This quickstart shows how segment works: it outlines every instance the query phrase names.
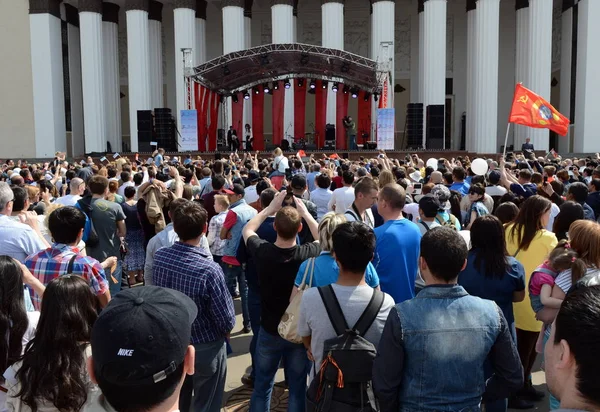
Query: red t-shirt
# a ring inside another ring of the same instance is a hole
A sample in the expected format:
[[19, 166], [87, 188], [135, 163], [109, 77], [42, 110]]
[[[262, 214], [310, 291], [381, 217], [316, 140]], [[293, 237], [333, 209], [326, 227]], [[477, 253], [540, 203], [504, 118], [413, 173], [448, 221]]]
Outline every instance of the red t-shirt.
[[[229, 210], [227, 214], [224, 222], [223, 227], [229, 230], [231, 230], [237, 221], [237, 215], [233, 210]], [[222, 259], [224, 263], [236, 266], [240, 266], [239, 262], [235, 256], [229, 256], [225, 255]]]

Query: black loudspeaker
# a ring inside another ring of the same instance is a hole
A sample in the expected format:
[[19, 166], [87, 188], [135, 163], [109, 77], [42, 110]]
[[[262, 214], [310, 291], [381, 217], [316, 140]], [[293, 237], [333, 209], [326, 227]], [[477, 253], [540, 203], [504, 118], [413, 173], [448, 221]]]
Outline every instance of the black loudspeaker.
[[280, 146], [282, 150], [283, 151], [289, 151], [291, 149], [289, 141], [284, 139], [284, 141], [283, 139]]
[[363, 150], [376, 150], [377, 146], [377, 143], [375, 142], [365, 142], [364, 147], [363, 145]]
[[316, 144], [306, 144], [305, 150], [315, 151], [319, 150], [318, 149]]
[[218, 145], [217, 148], [218, 151], [223, 152], [229, 152], [229, 147], [227, 146], [222, 145]]
[[267, 145], [266, 143], [265, 150], [269, 152], [270, 152], [274, 151], [277, 147], [278, 146], [270, 143], [268, 143]]
[[[217, 130], [217, 145], [223, 146], [227, 146], [225, 130], [221, 128]], [[228, 150], [227, 148], [226, 152]]]
[[152, 112], [149, 110], [140, 110], [138, 111], [137, 112], [137, 130], [140, 131], [152, 131], [153, 127], [153, 123]]
[[336, 136], [335, 125], [331, 124], [327, 124], [325, 128], [325, 140], [328, 141], [334, 141], [336, 140]]
[[443, 144], [445, 121], [445, 105], [427, 105], [426, 136], [426, 149], [443, 149], [444, 143]]
[[406, 129], [407, 137], [406, 143], [408, 147], [421, 147], [423, 140], [423, 103], [409, 103], [407, 106]]
[[155, 108], [154, 111], [155, 137], [158, 147], [165, 148], [166, 150], [177, 151], [176, 142], [175, 120], [169, 108]]
[[222, 154], [220, 152], [216, 152], [214, 156], [215, 156], [214, 159], [217, 160], [221, 160], [222, 158]]
[[142, 131], [138, 130], [138, 151], [141, 152], [152, 152], [155, 148], [151, 148], [152, 131]]

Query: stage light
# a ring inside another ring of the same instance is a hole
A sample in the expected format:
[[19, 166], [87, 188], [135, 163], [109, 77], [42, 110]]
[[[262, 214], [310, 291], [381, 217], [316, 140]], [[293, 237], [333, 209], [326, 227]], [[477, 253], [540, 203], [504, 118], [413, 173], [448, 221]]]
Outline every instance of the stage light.
[[221, 95], [219, 96], [220, 102], [220, 103], [224, 103], [225, 101], [225, 96]]
[[284, 85], [285, 89], [290, 89], [291, 85], [290, 81], [289, 79], [285, 79], [284, 81]]
[[310, 87], [311, 89], [315, 89], [316, 88], [316, 84], [314, 80], [311, 80], [310, 83]]
[[322, 81], [322, 87], [323, 89], [327, 89], [328, 85], [328, 82], [326, 81]]
[[364, 101], [369, 101], [371, 96], [370, 93], [366, 92], [365, 91], [364, 97]]
[[227, 65], [223, 67], [223, 72], [225, 76], [229, 75], [231, 74], [230, 70]]
[[309, 57], [308, 54], [302, 54], [301, 57], [300, 62], [302, 65], [306, 65], [309, 61]]
[[343, 63], [341, 67], [341, 72], [343, 73], [347, 73], [349, 71], [349, 67], [348, 63]]
[[375, 103], [376, 102], [378, 101], [378, 93], [374, 93], [373, 95]]
[[269, 89], [268, 83], [265, 83], [263, 87], [263, 90], [265, 94], [269, 93], [270, 91], [270, 87]]
[[235, 92], [232, 96], [233, 103], [238, 103], [239, 99], [238, 101], [238, 94], [236, 93]]
[[344, 85], [344, 89], [343, 90], [344, 94], [348, 94], [350, 90], [350, 87], [348, 85]]
[[248, 91], [246, 90], [243, 95], [245, 100], [248, 100], [250, 97], [250, 95]]
[[273, 82], [273, 90], [278, 90], [279, 88], [279, 82], [277, 81], [275, 82]]
[[351, 94], [352, 98], [357, 98], [358, 96], [359, 91], [358, 88], [355, 87], [351, 89]]
[[268, 65], [270, 63], [269, 60], [268, 54], [263, 54], [261, 57], [261, 65]]
[[334, 82], [332, 86], [332, 91], [336, 93], [338, 92], [338, 82]]
[[298, 87], [303, 87], [304, 81], [304, 79], [300, 78], [298, 80]]
[[259, 93], [259, 89], [258, 87], [254, 87], [254, 94], [258, 95]]

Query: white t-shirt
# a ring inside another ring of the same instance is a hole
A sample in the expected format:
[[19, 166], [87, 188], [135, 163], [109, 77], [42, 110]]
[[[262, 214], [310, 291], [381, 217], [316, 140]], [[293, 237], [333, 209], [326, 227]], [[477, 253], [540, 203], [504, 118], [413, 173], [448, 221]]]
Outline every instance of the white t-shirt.
[[351, 207], [355, 199], [354, 188], [352, 187], [346, 187], [344, 186], [333, 191], [331, 198], [329, 202], [328, 207], [329, 211], [334, 211], [338, 214], [342, 214]]
[[489, 186], [485, 188], [485, 192], [490, 196], [502, 196], [507, 193], [507, 189], [503, 187], [496, 185], [494, 186]]
[[409, 203], [404, 205], [403, 212], [405, 213], [412, 216], [412, 222], [417, 223], [420, 218], [419, 211], [419, 204], [417, 203]]
[[550, 215], [546, 229], [547, 230], [551, 232], [553, 231], [553, 227], [554, 221], [556, 217], [560, 212], [560, 208], [554, 203], [552, 203], [551, 208]]
[[[337, 336], [329, 318], [323, 302], [317, 288], [310, 288], [303, 293], [298, 324], [298, 334], [305, 337], [311, 335], [311, 350], [315, 360], [317, 371], [322, 361], [324, 342]], [[357, 286], [341, 286], [337, 284], [332, 284], [336, 296], [349, 328], [354, 326], [366, 308], [373, 295], [373, 288], [367, 285]], [[385, 293], [383, 304], [376, 319], [363, 337], [377, 347], [389, 313], [394, 304], [393, 298]], [[312, 368], [310, 376], [314, 376], [314, 368]]]
[[282, 155], [275, 157], [272, 164], [273, 169], [278, 171], [282, 173], [285, 173], [285, 169], [289, 168], [289, 162], [288, 160], [285, 156]]
[[78, 200], [80, 200], [82, 197], [78, 195], [74, 195], [70, 194], [57, 198], [54, 202], [54, 203], [61, 204], [65, 206], [75, 206]]

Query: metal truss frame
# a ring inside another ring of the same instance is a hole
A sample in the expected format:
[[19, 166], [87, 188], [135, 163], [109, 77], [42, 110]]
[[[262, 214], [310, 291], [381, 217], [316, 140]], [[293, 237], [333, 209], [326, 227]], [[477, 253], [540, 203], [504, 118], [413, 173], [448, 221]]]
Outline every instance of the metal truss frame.
[[[346, 51], [298, 43], [292, 44], [269, 44], [226, 54], [194, 68], [190, 78], [206, 87], [223, 95], [227, 96], [247, 90], [266, 82], [277, 81], [294, 78], [319, 79], [334, 82], [340, 82], [373, 93], [381, 93], [382, 85], [388, 73], [384, 64]], [[254, 79], [231, 89], [208, 79], [206, 74], [227, 66], [235, 62], [247, 61], [253, 63], [244, 71]], [[290, 61], [288, 65], [275, 67], [278, 69], [265, 74], [265, 65], [261, 65], [261, 58], [272, 53], [286, 53], [318, 57], [323, 62], [321, 71], [319, 67], [309, 70], [301, 64]], [[348, 65], [350, 69], [346, 72], [327, 73], [332, 59]]]

